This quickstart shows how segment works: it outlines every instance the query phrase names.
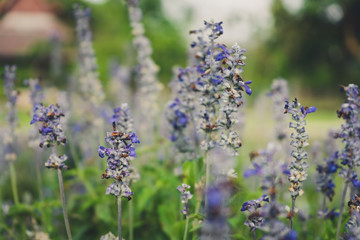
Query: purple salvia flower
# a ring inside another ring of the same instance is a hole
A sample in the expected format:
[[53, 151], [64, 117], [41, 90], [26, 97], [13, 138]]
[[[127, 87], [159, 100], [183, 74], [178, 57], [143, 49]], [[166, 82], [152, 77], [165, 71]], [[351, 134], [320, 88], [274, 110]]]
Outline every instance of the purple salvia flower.
[[303, 160], [308, 158], [308, 154], [303, 148], [309, 145], [308, 140], [309, 136], [305, 130], [306, 123], [305, 118], [308, 113], [316, 111], [316, 107], [305, 108], [300, 106], [300, 104], [295, 97], [292, 103], [286, 101], [285, 109], [285, 113], [291, 114], [293, 122], [290, 122], [289, 127], [294, 129], [296, 132], [291, 134], [292, 141], [291, 141], [290, 145], [296, 149], [291, 152], [291, 155], [294, 159], [289, 166], [290, 170], [290, 174], [288, 178], [290, 182], [290, 186], [289, 190], [291, 194], [293, 201], [299, 196], [303, 194], [302, 186], [303, 182], [307, 177], [307, 172], [308, 164]]
[[183, 205], [183, 210], [182, 208], [181, 213], [187, 216], [189, 215], [189, 209], [188, 202], [193, 196], [189, 190], [190, 188], [190, 186], [186, 184], [183, 184], [179, 186], [178, 185], [177, 189], [180, 193], [181, 191], [181, 202]]
[[51, 105], [47, 107], [41, 104], [35, 104], [33, 115], [33, 120], [29, 123], [32, 124], [39, 122], [39, 132], [41, 136], [41, 141], [39, 145], [41, 148], [45, 147], [49, 148], [53, 148], [53, 154], [49, 158], [45, 164], [46, 168], [64, 169], [68, 169], [64, 162], [67, 158], [65, 154], [61, 156], [56, 156], [56, 146], [60, 144], [62, 145], [66, 145], [67, 141], [61, 125], [60, 120], [64, 115], [59, 105]]
[[[356, 168], [360, 165], [360, 123], [359, 119], [360, 99], [360, 92], [358, 86], [354, 84], [350, 84], [346, 87], [342, 87], [342, 90], [347, 94], [347, 100], [342, 104], [341, 109], [337, 111], [338, 117], [344, 119], [346, 123], [341, 125], [341, 131], [336, 137], [341, 139], [345, 146], [340, 152], [339, 150], [338, 158], [341, 160], [342, 168], [339, 172], [339, 176], [343, 177], [345, 182], [345, 186], [343, 190], [342, 199], [340, 207], [339, 217], [338, 221], [336, 239], [339, 239], [343, 209], [346, 195], [349, 184], [353, 183], [352, 184], [354, 188], [360, 188], [360, 183], [358, 180]], [[355, 215], [354, 220], [358, 221]]]
[[133, 193], [129, 187], [130, 181], [129, 177], [131, 172], [135, 172], [132, 170], [130, 170], [130, 163], [136, 155], [135, 149], [132, 144], [140, 142], [135, 133], [129, 133], [121, 132], [116, 129], [117, 125], [125, 126], [114, 122], [113, 123], [113, 132], [108, 132], [105, 141], [112, 147], [108, 148], [101, 146], [99, 147], [98, 151], [100, 158], [106, 158], [108, 168], [105, 171], [102, 176], [103, 179], [113, 178], [115, 181], [107, 187], [106, 193], [107, 195], [111, 194], [117, 197], [124, 197], [130, 200]]
[[42, 137], [40, 147], [53, 147], [60, 144], [65, 145], [66, 143], [66, 138], [62, 129], [62, 125], [60, 123], [60, 118], [65, 117], [59, 105], [50, 105], [48, 108], [41, 104], [36, 104], [34, 108], [33, 114], [33, 118], [30, 123], [30, 125], [40, 121], [41, 125], [39, 131]]
[[337, 138], [340, 138], [345, 145], [343, 150], [339, 152], [338, 156], [341, 161], [341, 164], [344, 166], [342, 170], [340, 170], [339, 175], [345, 179], [345, 182], [352, 182], [353, 177], [356, 173], [355, 169], [360, 165], [360, 122], [359, 118], [360, 108], [360, 93], [357, 85], [351, 84], [344, 88], [348, 98], [344, 104], [342, 104], [341, 109], [337, 111], [338, 117], [343, 119], [347, 122], [341, 126], [341, 132], [337, 136]]
[[339, 213], [335, 213], [334, 210], [329, 211], [327, 207], [326, 200], [332, 201], [335, 194], [335, 183], [334, 179], [337, 172], [340, 167], [337, 162], [339, 157], [339, 153], [336, 149], [334, 138], [337, 134], [331, 130], [328, 135], [328, 139], [326, 141], [326, 150], [327, 158], [325, 158], [323, 163], [317, 164], [317, 173], [315, 176], [317, 188], [317, 191], [320, 191], [323, 195], [324, 199], [323, 200], [323, 204], [322, 208], [318, 212], [318, 217], [324, 218], [328, 218], [332, 219], [339, 215]]
[[167, 119], [170, 124], [170, 139], [177, 150], [182, 153], [195, 153], [199, 148], [199, 138], [196, 130], [197, 120], [195, 113], [198, 107], [195, 100], [199, 91], [199, 81], [200, 77], [197, 72], [195, 67], [188, 67], [184, 69], [179, 68], [178, 70], [177, 79], [172, 82], [176, 98], [168, 103], [166, 114]]
[[[223, 23], [205, 22], [205, 29], [190, 31], [199, 35], [198, 40], [191, 45], [197, 50], [196, 56], [198, 63], [199, 84], [197, 86], [197, 90], [201, 93], [200, 104], [204, 107], [200, 113], [202, 121], [199, 128], [205, 133], [206, 139], [202, 145], [203, 149], [207, 151], [216, 146], [217, 144], [227, 149], [233, 154], [237, 155], [237, 150], [242, 144], [237, 133], [232, 130], [233, 125], [237, 122], [233, 115], [243, 103], [242, 96], [242, 92], [246, 92], [249, 96], [252, 92], [249, 86], [251, 81], [244, 82], [240, 75], [243, 71], [242, 68], [245, 64], [244, 62], [245, 58], [244, 54], [245, 50], [240, 48], [236, 43], [230, 50], [224, 45], [216, 44], [214, 40], [218, 38], [223, 32], [221, 25]], [[217, 132], [219, 129], [223, 129], [219, 140], [212, 141], [213, 133]], [[204, 40], [203, 35], [207, 35], [209, 41]]]
[[94, 106], [97, 106], [104, 100], [105, 96], [100, 82], [98, 79], [97, 65], [95, 56], [95, 52], [92, 45], [93, 38], [91, 33], [89, 21], [90, 21], [91, 13], [89, 8], [85, 9], [79, 5], [74, 5], [74, 15], [76, 19], [76, 29], [79, 51], [79, 56], [81, 75], [79, 80], [80, 84], [80, 89], [86, 99], [91, 102]]
[[190, 122], [189, 114], [191, 114], [184, 106], [183, 102], [176, 97], [172, 102], [169, 102], [167, 107], [166, 116], [171, 128], [170, 139], [179, 152], [189, 152], [194, 151], [190, 143], [190, 138], [188, 135], [187, 128]]
[[317, 190], [322, 192], [331, 202], [335, 193], [335, 191], [334, 193], [335, 187], [334, 178], [335, 174], [340, 167], [337, 163], [338, 156], [338, 152], [336, 152], [330, 156], [326, 159], [324, 159], [324, 163], [322, 164], [317, 165], [316, 171], [318, 172], [316, 180], [317, 186]]
[[132, 132], [134, 131], [133, 126], [134, 128], [134, 120], [129, 107], [127, 103], [123, 103], [118, 107], [113, 109], [113, 114], [108, 121], [110, 123], [116, 122], [118, 130], [122, 132]]
[[307, 177], [307, 172], [308, 164], [304, 159], [308, 159], [308, 155], [304, 148], [309, 145], [308, 140], [309, 136], [305, 130], [306, 123], [305, 118], [308, 113], [316, 112], [316, 107], [300, 107], [301, 105], [296, 98], [290, 103], [287, 100], [284, 108], [285, 112], [292, 115], [292, 122], [290, 122], [289, 127], [294, 129], [296, 133], [291, 133], [290, 138], [292, 138], [290, 145], [296, 149], [291, 152], [291, 156], [295, 159], [289, 165], [290, 174], [287, 176], [290, 183], [289, 191], [292, 199], [290, 217], [290, 229], [293, 230], [293, 219], [295, 212], [295, 202], [298, 196], [302, 196], [303, 192], [302, 186]]

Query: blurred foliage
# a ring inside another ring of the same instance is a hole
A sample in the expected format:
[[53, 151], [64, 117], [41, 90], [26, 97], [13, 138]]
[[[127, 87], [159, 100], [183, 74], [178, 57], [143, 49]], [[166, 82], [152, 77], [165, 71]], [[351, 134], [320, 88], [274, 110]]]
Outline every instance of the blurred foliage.
[[[61, 19], [67, 22], [73, 29], [75, 26], [75, 21], [72, 15], [73, 4], [76, 2], [90, 7], [92, 13], [91, 28], [93, 33], [94, 43], [94, 47], [99, 67], [100, 79], [105, 82], [109, 79], [109, 66], [111, 61], [115, 59], [125, 66], [134, 67], [136, 64], [136, 53], [132, 46], [132, 39], [131, 28], [129, 24], [127, 8], [125, 1], [119, 0], [109, 0], [102, 4], [91, 4], [85, 1], [64, 0], [66, 1], [61, 1], [63, 8], [60, 14]], [[145, 28], [145, 34], [150, 40], [152, 45], [154, 61], [160, 66], [159, 79], [162, 82], [168, 82], [172, 76], [172, 67], [179, 64], [184, 65], [186, 61], [186, 49], [185, 42], [182, 35], [181, 37], [176, 28], [169, 20], [165, 18], [160, 0], [140, 0], [140, 7], [143, 12], [143, 21]]]
[[304, 4], [300, 10], [296, 12], [290, 12], [286, 7], [281, 0], [274, 0], [272, 6], [272, 12], [274, 23], [268, 39], [262, 40], [263, 44], [257, 44], [255, 52], [247, 54], [249, 58], [247, 63], [249, 70], [247, 75], [254, 79], [255, 78], [269, 86], [271, 80], [280, 76], [285, 78], [294, 83], [295, 86], [302, 86], [304, 90], [319, 94], [335, 92], [340, 88], [336, 86], [359, 82], [360, 70], [360, 19], [360, 1], [354, 0], [304, 0]]
[[[56, 78], [50, 74], [49, 55], [52, 46], [48, 43], [39, 43], [25, 56], [20, 57], [0, 59], [0, 63], [3, 67], [6, 64], [16, 64], [18, 67], [18, 77], [20, 86], [23, 79], [41, 76], [48, 85], [52, 85], [65, 86], [70, 75], [75, 73], [77, 61], [77, 45], [75, 31], [75, 20], [73, 16], [73, 4], [82, 4], [91, 8], [92, 18], [90, 22], [94, 40], [93, 44], [99, 68], [100, 80], [106, 85], [109, 78], [109, 67], [112, 60], [117, 60], [120, 64], [131, 67], [135, 67], [136, 63], [136, 53], [132, 45], [132, 39], [131, 28], [129, 24], [127, 9], [125, 1], [119, 0], [109, 0], [102, 4], [92, 4], [86, 1], [62, 0], [49, 0], [56, 8], [59, 19], [65, 23], [70, 29], [71, 37], [71, 41], [63, 46], [62, 54], [63, 60], [63, 65], [61, 76]], [[143, 12], [143, 21], [145, 28], [145, 35], [150, 39], [153, 49], [153, 57], [156, 64], [160, 66], [159, 80], [165, 83], [169, 82], [173, 74], [171, 69], [175, 65], [185, 66], [186, 60], [186, 46], [184, 38], [178, 32], [175, 26], [169, 20], [165, 18], [160, 0], [140, 0], [140, 7]]]

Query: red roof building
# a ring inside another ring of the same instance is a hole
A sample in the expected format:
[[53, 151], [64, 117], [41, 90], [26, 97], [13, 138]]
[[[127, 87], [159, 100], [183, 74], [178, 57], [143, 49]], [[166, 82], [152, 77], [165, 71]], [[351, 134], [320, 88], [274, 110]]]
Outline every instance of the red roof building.
[[0, 56], [6, 57], [13, 56], [20, 56], [28, 53], [36, 43], [43, 42], [48, 42], [51, 38], [56, 36], [62, 42], [66, 41], [70, 38], [71, 32], [68, 27], [58, 20], [55, 14], [55, 8], [45, 0], [8, 0], [0, 5], [0, 15], [2, 16], [0, 20]]

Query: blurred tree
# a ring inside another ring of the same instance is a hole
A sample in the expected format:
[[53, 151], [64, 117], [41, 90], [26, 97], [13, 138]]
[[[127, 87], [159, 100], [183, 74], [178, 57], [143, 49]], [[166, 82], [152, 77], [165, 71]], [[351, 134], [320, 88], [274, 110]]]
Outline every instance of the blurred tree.
[[261, 74], [261, 78], [271, 79], [275, 77], [281, 76], [300, 83], [304, 87], [312, 92], [321, 93], [337, 91], [336, 85], [345, 85], [351, 82], [358, 83], [360, 76], [360, 13], [360, 1], [356, 0], [305, 0], [301, 9], [294, 13], [290, 13], [286, 8], [281, 0], [274, 0], [272, 6], [272, 12], [274, 20], [274, 25], [269, 38], [265, 41], [265, 45], [258, 48], [257, 54], [259, 56], [257, 68], [262, 69]]

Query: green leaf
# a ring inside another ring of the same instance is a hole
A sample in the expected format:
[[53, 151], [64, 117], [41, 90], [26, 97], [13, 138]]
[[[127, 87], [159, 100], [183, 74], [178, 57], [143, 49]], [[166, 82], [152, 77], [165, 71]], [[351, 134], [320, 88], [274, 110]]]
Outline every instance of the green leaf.
[[112, 220], [110, 208], [106, 203], [98, 203], [95, 207], [95, 212], [97, 217], [101, 220], [107, 223], [110, 223]]

